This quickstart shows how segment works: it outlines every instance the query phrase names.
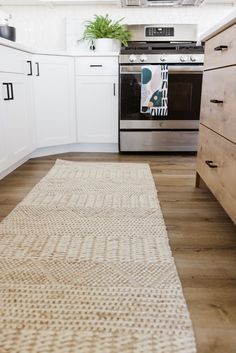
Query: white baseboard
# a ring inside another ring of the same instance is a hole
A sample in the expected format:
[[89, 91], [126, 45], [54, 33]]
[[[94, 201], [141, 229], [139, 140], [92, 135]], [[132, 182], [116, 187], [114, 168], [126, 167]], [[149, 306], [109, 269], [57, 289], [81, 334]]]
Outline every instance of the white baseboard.
[[0, 180], [2, 179], [24, 163], [31, 158], [31, 155], [27, 155], [27, 156], [23, 158], [17, 162], [12, 165], [8, 168], [2, 172], [0, 172]]
[[61, 154], [71, 152], [84, 152], [111, 153], [117, 153], [118, 151], [118, 144], [108, 143], [101, 143], [93, 144], [81, 143], [79, 144], [74, 144], [62, 145], [36, 149], [31, 155], [31, 159], [32, 158], [47, 156], [57, 154]]
[[89, 144], [85, 144], [79, 143], [81, 144], [74, 144], [62, 145], [36, 149], [35, 151], [20, 160], [2, 172], [0, 172], [0, 180], [12, 172], [24, 163], [31, 158], [35, 158], [39, 157], [48, 156], [56, 154], [61, 154], [71, 152], [84, 152], [111, 153], [118, 153], [118, 144], [108, 143]]

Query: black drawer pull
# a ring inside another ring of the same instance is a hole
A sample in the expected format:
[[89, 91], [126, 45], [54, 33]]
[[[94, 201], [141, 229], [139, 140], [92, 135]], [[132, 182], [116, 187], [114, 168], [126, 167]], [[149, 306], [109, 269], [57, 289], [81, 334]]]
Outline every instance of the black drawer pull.
[[212, 99], [209, 101], [212, 103], [219, 104], [223, 104], [224, 102], [222, 100]]
[[6, 86], [7, 90], [7, 97], [3, 99], [6, 101], [11, 99], [10, 98], [9, 92], [10, 94], [9, 89], [9, 83], [2, 83], [3, 86]]
[[36, 76], [40, 76], [39, 63], [37, 62], [35, 64], [36, 66], [36, 71], [37, 69], [36, 73]]
[[27, 61], [27, 62], [29, 65], [29, 69], [30, 69], [28, 74], [26, 75], [31, 76], [33, 75], [32, 66], [32, 61]]
[[214, 50], [217, 51], [223, 51], [228, 49], [228, 46], [224, 45], [222, 45], [215, 47]]
[[211, 168], [217, 168], [219, 167], [215, 164], [214, 163], [212, 160], [206, 160], [205, 163]]
[[13, 84], [11, 83], [9, 83], [11, 95], [12, 96], [8, 99], [10, 100], [14, 100], [14, 95], [13, 88]]
[[96, 64], [98, 65], [92, 64], [91, 63], [90, 67], [103, 67], [103, 65], [99, 64], [100, 65]]

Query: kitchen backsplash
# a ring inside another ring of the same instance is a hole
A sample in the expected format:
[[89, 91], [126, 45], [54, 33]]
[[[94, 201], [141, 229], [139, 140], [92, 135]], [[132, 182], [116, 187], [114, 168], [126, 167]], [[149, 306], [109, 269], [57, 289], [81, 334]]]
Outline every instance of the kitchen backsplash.
[[120, 8], [115, 5], [106, 5], [55, 6], [45, 5], [43, 6], [2, 6], [0, 10], [12, 14], [13, 18], [12, 23], [17, 27], [17, 42], [39, 49], [62, 50], [72, 47], [76, 37], [80, 39], [82, 31], [82, 22], [88, 18], [92, 18], [94, 14], [108, 14], [114, 19], [125, 17], [124, 22], [128, 24], [145, 23], [151, 24], [176, 23], [198, 23], [199, 33], [204, 31], [232, 11], [232, 7], [228, 5], [207, 5], [203, 7], [195, 8], [158, 8], [134, 9]]

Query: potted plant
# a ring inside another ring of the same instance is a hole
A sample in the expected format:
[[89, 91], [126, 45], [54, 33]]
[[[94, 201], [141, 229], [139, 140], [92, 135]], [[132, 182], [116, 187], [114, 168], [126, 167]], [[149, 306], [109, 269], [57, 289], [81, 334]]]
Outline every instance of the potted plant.
[[95, 41], [95, 45], [96, 51], [110, 51], [119, 50], [121, 42], [125, 46], [127, 46], [129, 41], [131, 37], [131, 34], [124, 25], [120, 24], [123, 18], [117, 21], [111, 20], [108, 15], [103, 16], [101, 15], [95, 15], [93, 21], [87, 21], [85, 29], [83, 38], [91, 41]]

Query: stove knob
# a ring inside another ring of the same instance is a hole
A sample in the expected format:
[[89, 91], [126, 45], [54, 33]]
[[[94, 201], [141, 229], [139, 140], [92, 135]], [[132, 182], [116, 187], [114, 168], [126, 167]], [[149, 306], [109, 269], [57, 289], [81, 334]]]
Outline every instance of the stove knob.
[[137, 59], [135, 55], [130, 55], [129, 60], [131, 63], [135, 62]]
[[164, 62], [168, 60], [167, 59], [166, 55], [162, 55], [161, 54], [160, 61]]
[[197, 58], [195, 56], [191, 55], [190, 58], [191, 61], [193, 62], [197, 61]]
[[141, 55], [140, 57], [140, 61], [143, 62], [147, 61], [147, 56], [145, 55]]
[[181, 62], [184, 62], [188, 60], [188, 57], [186, 56], [181, 56], [180, 59]]

